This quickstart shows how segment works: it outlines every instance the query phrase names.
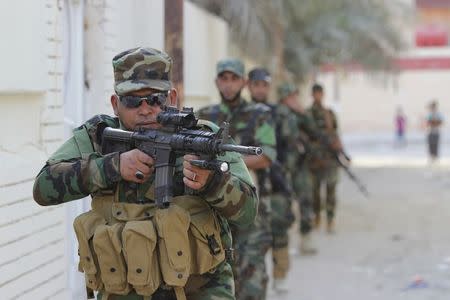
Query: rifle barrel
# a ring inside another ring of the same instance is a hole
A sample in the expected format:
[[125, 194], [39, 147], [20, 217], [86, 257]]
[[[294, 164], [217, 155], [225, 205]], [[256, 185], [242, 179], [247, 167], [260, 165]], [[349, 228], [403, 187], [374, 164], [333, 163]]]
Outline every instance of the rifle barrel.
[[263, 152], [262, 148], [258, 147], [250, 146], [246, 146], [227, 144], [222, 144], [224, 145], [220, 145], [219, 147], [221, 151], [225, 151], [238, 152], [242, 154], [255, 155], [261, 155]]

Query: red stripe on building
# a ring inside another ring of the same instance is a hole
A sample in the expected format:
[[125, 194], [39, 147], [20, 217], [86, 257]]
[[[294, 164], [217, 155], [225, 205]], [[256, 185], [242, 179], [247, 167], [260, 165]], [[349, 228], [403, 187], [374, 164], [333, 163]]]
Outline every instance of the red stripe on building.
[[[417, 58], [398, 58], [393, 61], [394, 68], [400, 71], [406, 71], [429, 70], [450, 70], [450, 57], [428, 58]], [[359, 64], [354, 63], [350, 63], [339, 67], [339, 69], [343, 69], [346, 71], [351, 71], [355, 72], [362, 71], [365, 69]], [[320, 68], [321, 72], [334, 72], [336, 69], [336, 65], [326, 64]]]
[[394, 66], [402, 71], [405, 70], [446, 70], [450, 69], [450, 57], [441, 58], [399, 58], [394, 61]]
[[419, 8], [450, 8], [450, 0], [416, 0], [416, 6]]

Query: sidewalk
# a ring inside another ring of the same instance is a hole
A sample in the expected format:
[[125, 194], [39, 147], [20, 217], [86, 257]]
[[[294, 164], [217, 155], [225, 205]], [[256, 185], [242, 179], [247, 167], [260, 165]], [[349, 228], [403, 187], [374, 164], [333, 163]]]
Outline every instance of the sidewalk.
[[[422, 167], [427, 165], [428, 161], [428, 156], [426, 138], [424, 132], [413, 132], [408, 135], [406, 139], [406, 144], [401, 146], [395, 143], [395, 138], [392, 133], [369, 133], [349, 134], [343, 136], [343, 143], [347, 153], [352, 157], [352, 162], [354, 167], [361, 166], [399, 166]], [[442, 134], [441, 138], [440, 153], [440, 158], [439, 162], [440, 166], [450, 166], [450, 136]]]
[[298, 234], [294, 227], [291, 233], [291, 268], [287, 280], [290, 291], [285, 294], [277, 294], [269, 287], [268, 300], [404, 300], [420, 300], [424, 299], [443, 300], [449, 299], [450, 291], [450, 240], [448, 232], [448, 226], [450, 218], [450, 173], [448, 169], [437, 170], [432, 177], [424, 176], [425, 168], [373, 167], [353, 169], [367, 185], [371, 195], [369, 201], [360, 195], [354, 185], [343, 175], [338, 190], [337, 231], [335, 235], [327, 235], [323, 228], [313, 233], [320, 254], [312, 257], [300, 256], [296, 254], [298, 245]]

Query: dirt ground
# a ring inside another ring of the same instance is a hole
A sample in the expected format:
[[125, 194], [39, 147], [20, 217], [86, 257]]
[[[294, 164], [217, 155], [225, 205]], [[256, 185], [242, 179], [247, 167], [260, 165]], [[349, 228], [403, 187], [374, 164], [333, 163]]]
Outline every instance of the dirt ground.
[[284, 295], [276, 294], [269, 288], [268, 299], [316, 300], [383, 299], [450, 299], [450, 169], [442, 167], [433, 171], [424, 166], [396, 167], [385, 167], [355, 168], [355, 172], [368, 186], [371, 196], [369, 200], [365, 199], [343, 173], [338, 192], [337, 233], [333, 235], [326, 234], [324, 228], [314, 232], [314, 238], [320, 252], [317, 256], [307, 257], [297, 255], [298, 235], [294, 228], [291, 233], [291, 257], [292, 265], [288, 279], [290, 291]]

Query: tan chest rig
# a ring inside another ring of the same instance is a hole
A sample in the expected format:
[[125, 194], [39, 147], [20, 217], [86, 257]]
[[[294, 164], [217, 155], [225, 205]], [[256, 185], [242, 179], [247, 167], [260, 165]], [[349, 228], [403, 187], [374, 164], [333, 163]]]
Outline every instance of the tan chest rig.
[[139, 204], [118, 202], [118, 190], [115, 194], [104, 196], [93, 196], [91, 210], [77, 217], [73, 223], [79, 245], [79, 271], [85, 274], [86, 286], [92, 290], [103, 291], [103, 300], [107, 300], [110, 294], [126, 295], [133, 290], [138, 294], [147, 297], [153, 294], [160, 286], [173, 287], [178, 300], [186, 299], [185, 288], [189, 278], [213, 271], [226, 257], [221, 241], [219, 221], [215, 213], [201, 198], [194, 196], [182, 196], [174, 197], [170, 207], [166, 209], [159, 209], [153, 204]]

